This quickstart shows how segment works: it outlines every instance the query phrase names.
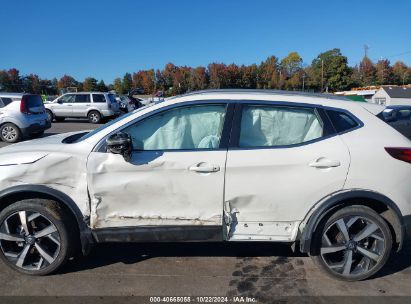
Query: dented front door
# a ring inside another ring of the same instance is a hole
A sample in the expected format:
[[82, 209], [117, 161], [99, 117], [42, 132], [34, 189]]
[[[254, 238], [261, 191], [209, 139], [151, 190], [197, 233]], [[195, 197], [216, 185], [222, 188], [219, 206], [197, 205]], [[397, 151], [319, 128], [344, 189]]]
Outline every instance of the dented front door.
[[122, 156], [109, 153], [92, 152], [88, 160], [89, 189], [91, 197], [91, 224], [93, 228], [146, 226], [159, 225], [222, 225], [222, 211], [224, 176], [226, 151], [167, 152], [149, 151], [133, 152], [132, 158], [128, 163]]

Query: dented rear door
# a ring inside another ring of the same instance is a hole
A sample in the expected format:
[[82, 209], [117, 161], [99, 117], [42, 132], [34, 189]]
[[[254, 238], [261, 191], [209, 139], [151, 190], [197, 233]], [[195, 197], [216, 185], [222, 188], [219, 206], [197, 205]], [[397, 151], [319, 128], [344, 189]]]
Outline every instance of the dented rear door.
[[348, 149], [339, 136], [326, 135], [325, 124], [315, 108], [303, 106], [279, 106], [275, 104], [271, 106], [266, 103], [259, 108], [258, 104], [243, 106], [235, 117], [234, 129], [238, 128], [234, 136], [235, 145], [228, 152], [226, 170], [226, 180], [224, 210], [225, 228], [225, 240], [253, 240], [294, 241], [298, 231], [298, 226], [315, 203], [331, 193], [343, 189], [349, 166], [350, 158]]

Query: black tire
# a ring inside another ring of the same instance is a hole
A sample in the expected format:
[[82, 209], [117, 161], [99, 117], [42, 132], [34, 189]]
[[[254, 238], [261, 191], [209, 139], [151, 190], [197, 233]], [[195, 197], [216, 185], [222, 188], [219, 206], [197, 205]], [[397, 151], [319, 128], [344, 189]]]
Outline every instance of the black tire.
[[[0, 212], [0, 232], [3, 233], [3, 239], [0, 240], [0, 259], [11, 268], [21, 273], [32, 275], [46, 275], [52, 273], [62, 266], [75, 252], [78, 236], [76, 226], [71, 219], [57, 203], [51, 200], [41, 199], [27, 199], [12, 204]], [[7, 229], [11, 230], [13, 235], [19, 238], [25, 238], [23, 242], [15, 240], [4, 240], [4, 235], [7, 231]], [[38, 233], [49, 227], [53, 228], [53, 232], [42, 236]], [[22, 224], [22, 218], [26, 218], [26, 230]], [[11, 256], [11, 252], [16, 252], [15, 256]], [[22, 257], [27, 247], [26, 254]], [[19, 260], [23, 261], [19, 266]]]
[[39, 138], [43, 136], [45, 132], [43, 131], [39, 132], [30, 134], [30, 137], [33, 138]]
[[0, 137], [4, 142], [11, 143], [15, 143], [21, 140], [22, 138], [22, 134], [20, 129], [15, 125], [11, 123], [6, 123], [0, 127]]
[[46, 109], [46, 113], [50, 122], [52, 122], [54, 119], [54, 115], [51, 110]]
[[[387, 223], [380, 215], [370, 208], [365, 206], [356, 205], [343, 208], [337, 211], [321, 222], [313, 237], [313, 244], [311, 257], [321, 270], [332, 277], [347, 281], [358, 281], [367, 279], [376, 274], [386, 263], [391, 253], [392, 247], [392, 235]], [[376, 226], [377, 228], [368, 235]], [[340, 229], [341, 225], [346, 228]], [[345, 229], [347, 234], [342, 231]], [[337, 251], [332, 251], [337, 248]]]
[[65, 117], [55, 117], [55, 120], [58, 122], [63, 122], [65, 119]]
[[98, 111], [92, 110], [94, 111], [90, 111], [87, 116], [88, 117], [88, 121], [93, 124], [97, 124], [101, 122], [102, 120], [102, 116]]

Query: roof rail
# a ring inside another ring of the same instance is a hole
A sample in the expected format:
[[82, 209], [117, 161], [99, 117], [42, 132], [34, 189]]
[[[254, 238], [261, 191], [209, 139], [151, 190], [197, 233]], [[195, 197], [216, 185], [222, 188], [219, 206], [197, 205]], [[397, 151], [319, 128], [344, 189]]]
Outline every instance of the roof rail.
[[342, 100], [347, 101], [348, 99], [343, 96], [338, 96], [330, 94], [319, 93], [315, 93], [296, 91], [275, 90], [261, 89], [207, 89], [209, 90], [204, 90], [189, 92], [184, 94], [171, 97], [168, 99], [171, 99], [188, 96], [199, 95], [220, 93], [233, 94], [242, 94], [246, 93], [259, 94], [268, 94], [277, 95], [294, 96], [315, 97], [331, 99]]

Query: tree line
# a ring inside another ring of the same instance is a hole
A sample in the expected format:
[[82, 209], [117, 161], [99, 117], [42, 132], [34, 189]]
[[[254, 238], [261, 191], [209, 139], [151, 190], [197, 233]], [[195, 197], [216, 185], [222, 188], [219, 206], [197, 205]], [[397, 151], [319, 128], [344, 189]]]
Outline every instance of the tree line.
[[11, 92], [27, 92], [41, 94], [59, 94], [62, 90], [70, 87], [75, 88], [79, 91], [105, 91], [114, 90], [120, 94], [125, 94], [133, 88], [142, 88], [145, 94], [153, 94], [161, 90], [167, 96], [175, 95], [197, 90], [232, 88], [261, 89], [302, 90], [320, 92], [332, 92], [346, 90], [356, 87], [362, 87], [391, 84], [402, 85], [411, 83], [411, 68], [399, 60], [393, 64], [387, 59], [381, 59], [375, 62], [365, 56], [359, 64], [349, 67], [347, 57], [343, 55], [340, 49], [336, 48], [319, 54], [309, 65], [304, 65], [301, 56], [296, 52], [291, 52], [284, 58], [280, 59], [275, 56], [270, 56], [259, 64], [243, 65], [216, 63], [210, 63], [207, 67], [201, 66], [197, 67], [179, 66], [169, 63], [162, 69], [141, 70], [133, 73], [127, 73], [121, 78], [116, 78], [112, 84], [106, 85], [104, 81], [89, 76], [80, 82], [70, 75], [65, 75], [59, 79], [41, 79], [37, 74], [21, 75], [17, 69], [0, 70], [0, 90]]

